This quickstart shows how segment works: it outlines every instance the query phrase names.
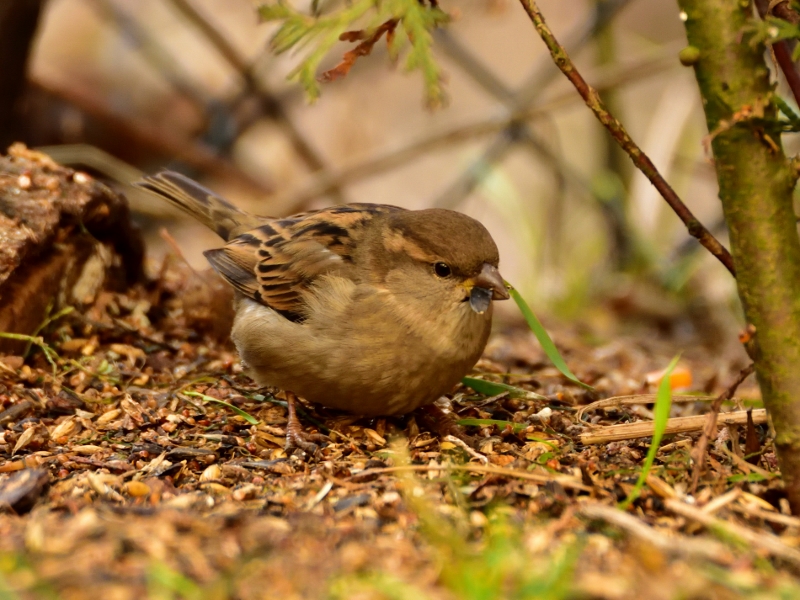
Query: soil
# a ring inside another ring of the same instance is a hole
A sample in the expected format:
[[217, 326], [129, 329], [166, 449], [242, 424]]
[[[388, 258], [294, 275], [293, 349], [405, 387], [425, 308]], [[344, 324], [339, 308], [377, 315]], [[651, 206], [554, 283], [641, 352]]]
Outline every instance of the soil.
[[[511, 385], [487, 396], [462, 385], [440, 405], [459, 419], [472, 444], [431, 431], [420, 416], [368, 419], [305, 405], [301, 418], [306, 428], [328, 436], [315, 456], [284, 451], [285, 404], [279, 391], [258, 389], [243, 371], [227, 337], [231, 319], [230, 292], [213, 274], [194, 272], [173, 255], [144, 277], [135, 256], [135, 235], [127, 232], [110, 245], [123, 277], [106, 277], [90, 299], [65, 312], [50, 302], [33, 327], [0, 360], [0, 578], [4, 597], [37, 598], [675, 598], [800, 597], [800, 519], [787, 514], [768, 424], [755, 418], [713, 430], [706, 457], [691, 456], [700, 436], [700, 428], [664, 436], [640, 494], [624, 510], [618, 506], [632, 493], [651, 446], [651, 435], [602, 441], [610, 426], [650, 422], [659, 373], [679, 349], [686, 350], [671, 382], [702, 395], [673, 405], [672, 417], [702, 414], [749, 363], [742, 350], [712, 350], [700, 340], [656, 334], [652, 328], [602, 341], [582, 327], [548, 323], [553, 338], [575, 374], [593, 390], [571, 383], [554, 368], [521, 320], [501, 324], [471, 377]], [[722, 409], [737, 412], [760, 404], [752, 377]], [[20, 259], [0, 269], [22, 273], [33, 239], [54, 246], [46, 234], [34, 233], [15, 251]], [[76, 175], [47, 164], [59, 182], [50, 192], [71, 194]], [[72, 221], [58, 217], [50, 230], [76, 232]], [[699, 457], [706, 465], [693, 491], [692, 474]], [[627, 397], [585, 408], [596, 400]], [[91, 235], [104, 243], [99, 225]], [[113, 195], [104, 205], [116, 211]]]

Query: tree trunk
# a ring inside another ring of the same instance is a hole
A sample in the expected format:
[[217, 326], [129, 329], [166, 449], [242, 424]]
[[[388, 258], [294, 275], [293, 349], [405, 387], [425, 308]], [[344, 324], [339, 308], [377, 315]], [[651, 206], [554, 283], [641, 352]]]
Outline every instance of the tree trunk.
[[[67, 306], [85, 307], [93, 304], [103, 290], [123, 290], [144, 279], [143, 264], [144, 247], [138, 232], [131, 223], [126, 199], [90, 177], [57, 165], [46, 155], [26, 149], [22, 144], [13, 144], [7, 156], [0, 155], [0, 333], [34, 335], [48, 316]], [[27, 343], [4, 336], [0, 338], [0, 354], [21, 352]]]
[[690, 45], [700, 50], [694, 66], [710, 134], [723, 209], [729, 229], [739, 292], [746, 318], [756, 331], [752, 354], [765, 405], [771, 415], [777, 434], [775, 444], [792, 512], [800, 516], [800, 247], [792, 201], [797, 172], [783, 152], [772, 87], [762, 45], [749, 43], [754, 16], [752, 4], [738, 0], [678, 0]]
[[4, 151], [7, 146], [16, 139], [19, 129], [19, 102], [25, 87], [28, 60], [43, 4], [47, 0], [0, 0], [0, 152]]

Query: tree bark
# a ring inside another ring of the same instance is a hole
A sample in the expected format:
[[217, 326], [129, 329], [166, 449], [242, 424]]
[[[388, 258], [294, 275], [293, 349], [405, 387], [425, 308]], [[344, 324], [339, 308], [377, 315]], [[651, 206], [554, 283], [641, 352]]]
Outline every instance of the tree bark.
[[[67, 306], [85, 307], [92, 304], [103, 290], [123, 290], [144, 279], [143, 262], [144, 249], [141, 238], [131, 222], [126, 199], [90, 177], [57, 165], [46, 155], [26, 149], [22, 144], [13, 144], [7, 156], [0, 155], [0, 333], [34, 335], [48, 316]], [[21, 352], [26, 342], [0, 335], [0, 354]]]
[[754, 23], [753, 6], [746, 0], [678, 0], [690, 45], [699, 49], [699, 58], [694, 65], [711, 138], [721, 202], [730, 233], [739, 293], [747, 320], [756, 330], [752, 353], [764, 402], [772, 418], [777, 435], [775, 442], [786, 491], [793, 513], [800, 516], [800, 247], [792, 201], [797, 172], [782, 150], [776, 109], [763, 46], [750, 43], [748, 31]]

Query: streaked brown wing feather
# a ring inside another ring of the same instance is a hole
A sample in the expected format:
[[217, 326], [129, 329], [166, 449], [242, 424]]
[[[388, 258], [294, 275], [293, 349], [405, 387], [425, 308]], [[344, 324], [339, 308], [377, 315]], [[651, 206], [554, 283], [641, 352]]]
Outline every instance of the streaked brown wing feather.
[[377, 216], [404, 209], [392, 206], [372, 204], [349, 204], [300, 214], [266, 223], [233, 239], [222, 248], [204, 253], [211, 264], [233, 287], [246, 296], [279, 312], [291, 320], [300, 321], [303, 317], [303, 293], [320, 275], [351, 269], [353, 251], [366, 225]]

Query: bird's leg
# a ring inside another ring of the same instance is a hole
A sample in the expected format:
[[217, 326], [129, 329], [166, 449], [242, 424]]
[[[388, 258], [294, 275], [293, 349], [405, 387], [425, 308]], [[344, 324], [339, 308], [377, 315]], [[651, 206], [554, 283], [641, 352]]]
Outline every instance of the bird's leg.
[[439, 437], [444, 438], [450, 435], [460, 439], [473, 448], [477, 447], [477, 439], [467, 434], [456, 422], [456, 418], [452, 412], [447, 412], [435, 404], [429, 404], [418, 409], [418, 413], [421, 421], [424, 427], [435, 432]]
[[318, 448], [318, 445], [314, 441], [323, 441], [325, 437], [318, 434], [310, 434], [304, 431], [302, 425], [297, 417], [296, 408], [297, 397], [293, 392], [285, 391], [288, 412], [286, 430], [286, 441], [285, 450], [288, 452], [298, 448], [313, 456]]

